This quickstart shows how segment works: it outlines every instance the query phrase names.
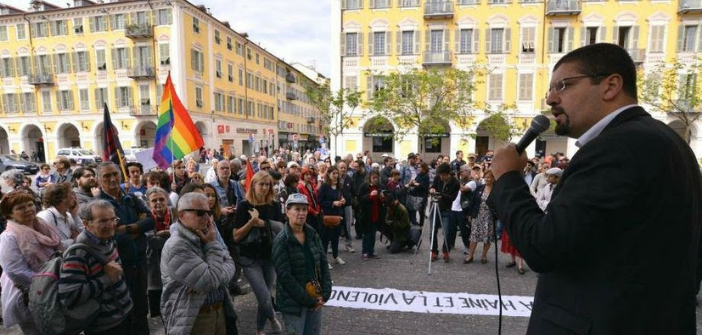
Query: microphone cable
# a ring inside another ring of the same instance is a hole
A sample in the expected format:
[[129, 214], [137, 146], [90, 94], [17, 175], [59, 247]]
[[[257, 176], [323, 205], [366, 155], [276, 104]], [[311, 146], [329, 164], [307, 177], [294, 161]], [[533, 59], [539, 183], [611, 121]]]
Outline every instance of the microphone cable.
[[497, 227], [497, 220], [492, 220], [493, 228], [493, 232], [495, 235], [495, 270], [497, 286], [498, 296], [499, 311], [498, 324], [498, 335], [501, 335], [502, 324], [503, 308], [500, 281], [499, 276], [498, 255], [498, 250]]

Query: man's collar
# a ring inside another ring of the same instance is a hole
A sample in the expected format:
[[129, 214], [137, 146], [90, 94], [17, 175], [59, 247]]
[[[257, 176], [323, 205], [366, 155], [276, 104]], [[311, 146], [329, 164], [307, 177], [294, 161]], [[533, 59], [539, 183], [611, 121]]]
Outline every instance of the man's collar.
[[635, 104], [629, 104], [618, 109], [609, 114], [604, 117], [589, 129], [582, 135], [578, 139], [576, 142], [576, 147], [581, 147], [583, 146], [598, 136], [606, 127], [613, 120], [620, 114], [627, 109], [639, 106]]

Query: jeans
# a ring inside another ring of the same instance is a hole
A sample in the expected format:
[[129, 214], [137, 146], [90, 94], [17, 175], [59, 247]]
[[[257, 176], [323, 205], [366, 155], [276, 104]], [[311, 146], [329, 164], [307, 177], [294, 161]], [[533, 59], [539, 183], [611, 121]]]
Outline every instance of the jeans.
[[[437, 220], [434, 223], [433, 233], [433, 237], [431, 243], [431, 248], [432, 252], [438, 252], [437, 239], [438, 241], [438, 230], [441, 226], [444, 236], [444, 241], [442, 245], [442, 252], [450, 252], [451, 243], [450, 245], [451, 232], [455, 230], [455, 227], [452, 226], [453, 222], [450, 218], [451, 214], [450, 210], [445, 211], [441, 211], [439, 214], [442, 222], [439, 222], [437, 217], [436, 219], [432, 214], [431, 220]], [[453, 234], [454, 238], [455, 238], [455, 233]]]
[[352, 206], [349, 205], [344, 207], [344, 222], [346, 231], [345, 242], [346, 246], [351, 246], [352, 242], [351, 231], [351, 227], [353, 223], [354, 219], [354, 215]]
[[303, 308], [300, 316], [289, 314], [283, 314], [283, 317], [288, 335], [321, 335], [322, 313], [322, 309], [314, 310], [304, 307]]
[[338, 244], [339, 246], [339, 239], [343, 223], [344, 225], [343, 219], [340, 224], [335, 227], [328, 227], [323, 225], [321, 228], [321, 240], [324, 247], [325, 255], [328, 249], [328, 244], [331, 243], [332, 254], [334, 258], [338, 257], [339, 251]]
[[417, 215], [417, 211], [407, 209], [411, 225], [418, 225]]
[[426, 198], [419, 212], [419, 225], [422, 226], [423, 226], [426, 218], [427, 200]]
[[262, 331], [264, 328], [267, 320], [275, 317], [275, 313], [272, 303], [271, 289], [275, 286], [276, 276], [274, 267], [272, 261], [268, 259], [267, 260], [251, 259], [242, 256], [241, 259], [244, 265], [243, 272], [253, 291], [258, 301], [257, 323], [257, 330]]
[[123, 266], [123, 274], [133, 302], [133, 335], [149, 335], [150, 331], [149, 329], [147, 315], [149, 311], [148, 308], [148, 293], [147, 295], [148, 284], [147, 265], [144, 263], [140, 265], [130, 266]]
[[362, 244], [362, 254], [370, 255], [374, 254], [375, 241], [377, 229], [376, 224], [370, 223], [367, 228], [364, 232]]

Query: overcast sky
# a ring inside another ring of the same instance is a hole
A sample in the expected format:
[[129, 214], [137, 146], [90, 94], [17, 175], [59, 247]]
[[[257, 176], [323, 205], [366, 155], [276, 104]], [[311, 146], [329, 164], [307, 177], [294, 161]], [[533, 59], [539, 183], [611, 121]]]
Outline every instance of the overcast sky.
[[[189, 0], [195, 5], [204, 4], [209, 8], [216, 18], [222, 21], [229, 21], [233, 29], [239, 32], [247, 32], [250, 39], [289, 63], [298, 62], [307, 65], [315, 65], [318, 72], [328, 77], [330, 72], [330, 1], [324, 0]], [[29, 7], [30, 0], [0, 0], [0, 2], [25, 10]], [[48, 0], [46, 1], [65, 8], [67, 2], [72, 4], [74, 0]]]

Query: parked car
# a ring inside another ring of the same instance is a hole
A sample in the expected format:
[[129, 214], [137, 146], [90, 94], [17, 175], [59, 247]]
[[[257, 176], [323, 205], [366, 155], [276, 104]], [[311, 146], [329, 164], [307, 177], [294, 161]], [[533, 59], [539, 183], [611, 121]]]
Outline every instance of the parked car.
[[137, 162], [136, 153], [137, 153], [146, 149], [140, 148], [129, 148], [127, 149], [123, 149], [125, 157], [126, 162]]
[[38, 173], [38, 164], [25, 160], [16, 155], [0, 155], [0, 172], [14, 169], [18, 169], [22, 170], [24, 174], [34, 174]]
[[64, 156], [70, 159], [74, 159], [77, 164], [85, 165], [93, 163], [98, 163], [102, 162], [101, 156], [96, 155], [92, 150], [76, 147], [70, 148], [62, 148], [58, 150], [57, 156]]

